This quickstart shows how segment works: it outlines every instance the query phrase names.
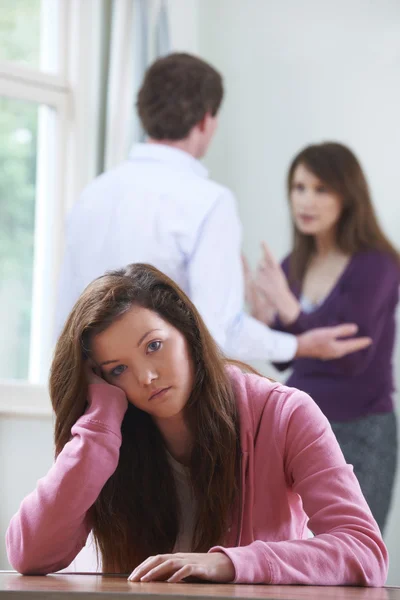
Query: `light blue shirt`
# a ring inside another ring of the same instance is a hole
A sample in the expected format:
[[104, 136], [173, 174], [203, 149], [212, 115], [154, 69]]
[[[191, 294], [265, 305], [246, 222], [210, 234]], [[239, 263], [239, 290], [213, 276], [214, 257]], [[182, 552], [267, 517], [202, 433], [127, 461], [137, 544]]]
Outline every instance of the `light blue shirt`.
[[290, 361], [298, 348], [296, 338], [288, 334], [273, 331], [243, 311], [244, 289], [241, 259], [241, 226], [234, 197], [228, 189], [210, 180], [207, 171], [200, 162], [185, 152], [165, 145], [147, 143], [134, 146], [128, 160], [116, 168], [100, 176], [87, 186], [69, 216], [66, 233], [66, 248], [60, 281], [57, 326], [59, 332], [75, 302], [87, 284], [107, 270], [119, 268], [134, 262], [144, 262], [152, 264], [176, 281], [193, 301], [213, 336], [227, 355], [246, 361], [260, 359], [278, 361]]

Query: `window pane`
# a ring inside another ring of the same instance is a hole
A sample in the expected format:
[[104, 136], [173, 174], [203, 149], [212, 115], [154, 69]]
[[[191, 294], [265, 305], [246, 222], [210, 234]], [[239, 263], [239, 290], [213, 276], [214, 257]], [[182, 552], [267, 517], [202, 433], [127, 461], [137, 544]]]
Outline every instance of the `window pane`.
[[36, 163], [38, 108], [37, 104], [10, 99], [0, 98], [0, 378], [28, 379], [32, 294], [33, 252], [35, 213]]
[[33, 68], [38, 68], [45, 71], [54, 72], [58, 70], [59, 48], [59, 0], [0, 0], [0, 60], [11, 61]]
[[40, 20], [41, 0], [1, 0], [0, 21], [0, 58], [3, 60], [15, 61], [33, 67], [39, 67], [40, 55]]

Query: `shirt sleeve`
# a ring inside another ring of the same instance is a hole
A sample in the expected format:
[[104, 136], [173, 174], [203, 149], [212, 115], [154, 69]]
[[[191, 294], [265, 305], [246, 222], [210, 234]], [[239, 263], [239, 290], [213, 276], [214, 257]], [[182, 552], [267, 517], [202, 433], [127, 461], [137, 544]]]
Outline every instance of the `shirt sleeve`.
[[68, 566], [84, 546], [91, 529], [89, 510], [96, 500], [106, 482], [114, 472], [118, 464], [121, 441], [121, 424], [127, 408], [127, 401], [123, 392], [117, 388], [100, 384], [91, 384], [89, 388], [89, 406], [87, 411], [74, 425], [71, 430], [71, 438], [60, 453], [56, 461], [46, 476], [39, 480], [36, 489], [24, 499], [18, 511], [11, 520], [6, 536], [6, 544], [9, 561], [16, 570], [24, 574], [46, 574], [58, 571]]
[[203, 222], [198, 235], [197, 242], [188, 263], [190, 295], [212, 335], [227, 355], [244, 361], [261, 360], [287, 361], [293, 358], [297, 349], [297, 341], [294, 335], [283, 332], [276, 332], [244, 312], [244, 286], [241, 259], [241, 226], [233, 196], [227, 191], [218, 200]]
[[352, 467], [346, 463], [337, 441], [327, 420], [308, 394], [295, 390], [284, 402], [278, 422], [276, 440], [281, 450], [288, 488], [300, 495], [304, 510], [309, 518], [308, 526], [315, 536], [309, 539], [268, 542], [258, 540], [247, 546], [234, 548], [214, 548], [210, 551], [222, 551], [230, 557], [234, 565], [237, 583], [255, 583], [313, 585], [357, 585], [380, 586], [385, 583], [388, 567], [388, 554], [378, 527], [364, 498]]

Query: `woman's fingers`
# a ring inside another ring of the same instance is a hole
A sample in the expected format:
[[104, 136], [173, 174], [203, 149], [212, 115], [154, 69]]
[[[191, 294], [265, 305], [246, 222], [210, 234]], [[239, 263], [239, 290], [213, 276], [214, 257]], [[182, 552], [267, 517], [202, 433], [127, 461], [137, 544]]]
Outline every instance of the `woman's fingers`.
[[178, 554], [174, 555], [168, 555], [153, 557], [149, 558], [136, 568], [128, 578], [129, 581], [140, 581], [144, 582], [155, 581], [166, 581], [176, 583], [190, 576], [200, 576], [202, 571], [201, 565], [197, 565], [191, 561], [189, 556], [182, 557]]
[[197, 565], [192, 565], [186, 564], [173, 574], [167, 581], [169, 583], [178, 583], [182, 581], [182, 580], [191, 576], [195, 576], [199, 577], [199, 574], [195, 572], [199, 569], [196, 569]]
[[133, 581], [139, 581], [141, 578], [143, 576], [158, 564], [164, 560], [165, 560], [167, 555], [158, 555], [156, 556], [151, 556], [136, 567], [128, 578], [128, 580]]
[[235, 576], [235, 569], [231, 560], [224, 553], [217, 552], [213, 553], [180, 553], [151, 557], [145, 561], [134, 570], [127, 580], [132, 581], [139, 581], [143, 582], [156, 581], [167, 581], [173, 583], [177, 583], [189, 577], [193, 577], [209, 581], [228, 582], [233, 580]]
[[147, 571], [145, 574], [140, 577], [140, 581], [151, 581], [164, 580], [168, 579], [171, 575], [180, 570], [182, 565], [180, 560], [175, 558], [167, 558], [156, 566]]
[[267, 245], [265, 241], [263, 241], [261, 245], [262, 246], [263, 256], [263, 262], [265, 262], [267, 266], [274, 267], [278, 264], [274, 256]]
[[247, 259], [243, 253], [242, 252], [241, 257], [243, 270], [245, 277], [250, 277], [251, 275], [251, 270], [248, 262]]

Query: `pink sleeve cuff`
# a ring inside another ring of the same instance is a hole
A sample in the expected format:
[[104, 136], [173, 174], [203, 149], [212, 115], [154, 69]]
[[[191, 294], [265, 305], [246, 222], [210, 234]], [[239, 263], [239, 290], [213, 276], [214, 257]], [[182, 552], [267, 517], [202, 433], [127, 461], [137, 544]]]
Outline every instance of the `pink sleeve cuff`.
[[209, 552], [222, 552], [231, 559], [235, 569], [235, 577], [232, 583], [253, 584], [269, 584], [273, 583], [272, 578], [272, 567], [268, 558], [263, 551], [262, 542], [255, 542], [247, 546], [229, 548], [225, 548], [221, 546], [216, 546], [210, 549]]
[[109, 430], [121, 437], [121, 425], [128, 406], [128, 402], [125, 393], [117, 387], [105, 384], [90, 384], [88, 387], [88, 407], [83, 417], [93, 422], [97, 422], [103, 424]]

